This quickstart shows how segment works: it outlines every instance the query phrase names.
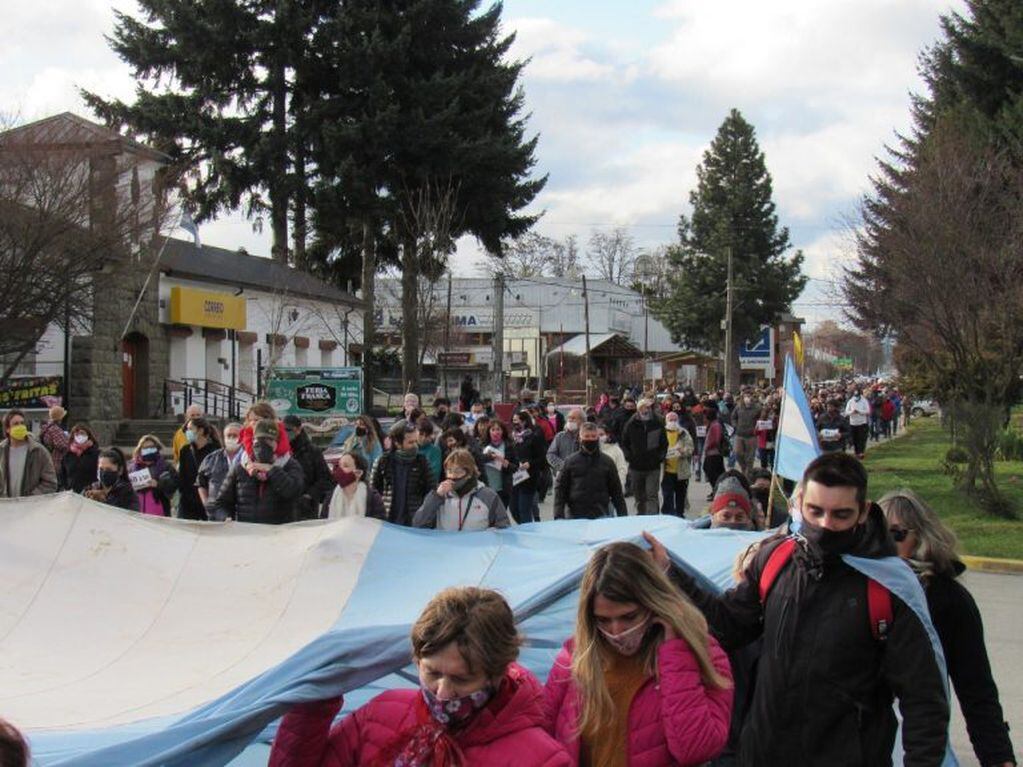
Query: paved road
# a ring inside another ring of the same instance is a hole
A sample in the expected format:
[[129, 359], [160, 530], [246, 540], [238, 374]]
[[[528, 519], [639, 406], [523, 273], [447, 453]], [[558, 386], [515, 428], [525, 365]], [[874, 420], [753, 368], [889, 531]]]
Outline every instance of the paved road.
[[[970, 590], [978, 604], [984, 621], [985, 636], [994, 676], [999, 688], [1001, 702], [1016, 752], [1017, 759], [1023, 757], [1023, 653], [1023, 581], [1022, 575], [1000, 575], [969, 571], [960, 580]], [[972, 750], [957, 701], [954, 708], [951, 736], [953, 747], [963, 767], [981, 767]]]

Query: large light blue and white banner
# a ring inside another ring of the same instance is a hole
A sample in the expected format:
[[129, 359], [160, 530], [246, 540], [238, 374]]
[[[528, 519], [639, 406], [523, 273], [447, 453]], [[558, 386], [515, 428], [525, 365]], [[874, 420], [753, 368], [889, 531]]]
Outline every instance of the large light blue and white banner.
[[573, 631], [580, 576], [594, 548], [614, 540], [640, 541], [645, 529], [664, 541], [674, 560], [711, 589], [730, 587], [734, 558], [762, 534], [722, 530], [693, 530], [685, 520], [662, 516], [548, 522], [476, 533], [449, 533], [408, 529], [366, 519], [309, 522], [278, 527], [151, 518], [124, 512], [67, 493], [0, 503], [0, 714], [28, 733], [36, 762], [47, 767], [264, 765], [274, 723], [292, 704], [343, 695], [349, 711], [384, 689], [416, 685], [408, 637], [411, 624], [435, 592], [452, 585], [479, 585], [500, 590], [512, 606], [527, 640], [520, 661], [544, 680], [560, 646]]

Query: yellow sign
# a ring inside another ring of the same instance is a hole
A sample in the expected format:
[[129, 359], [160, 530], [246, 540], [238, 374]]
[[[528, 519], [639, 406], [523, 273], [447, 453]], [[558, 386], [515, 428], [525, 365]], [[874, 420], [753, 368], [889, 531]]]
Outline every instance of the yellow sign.
[[171, 287], [170, 318], [171, 323], [204, 327], [240, 330], [246, 329], [246, 299], [228, 294], [179, 287]]

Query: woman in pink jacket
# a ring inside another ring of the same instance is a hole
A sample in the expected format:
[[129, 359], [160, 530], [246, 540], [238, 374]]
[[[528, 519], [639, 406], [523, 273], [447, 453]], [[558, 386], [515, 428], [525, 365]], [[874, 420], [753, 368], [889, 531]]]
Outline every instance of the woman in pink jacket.
[[732, 704], [731, 673], [727, 657], [708, 632], [706, 621], [697, 609], [683, 599], [643, 548], [622, 542], [604, 546], [593, 555], [584, 574], [574, 637], [566, 642], [550, 673], [545, 687], [548, 731], [569, 750], [573, 765], [608, 767], [659, 767], [702, 764], [716, 756], [727, 742]]
[[568, 767], [571, 763], [563, 747], [544, 731], [543, 690], [533, 675], [515, 663], [521, 643], [510, 608], [497, 592], [473, 587], [445, 589], [432, 599], [412, 629], [411, 644], [420, 679], [420, 690], [391, 690], [378, 696], [331, 728], [331, 724], [342, 704], [341, 698], [300, 705], [284, 717], [273, 745], [269, 767], [350, 767], [361, 765], [387, 767], [447, 767], [479, 765], [490, 767]]

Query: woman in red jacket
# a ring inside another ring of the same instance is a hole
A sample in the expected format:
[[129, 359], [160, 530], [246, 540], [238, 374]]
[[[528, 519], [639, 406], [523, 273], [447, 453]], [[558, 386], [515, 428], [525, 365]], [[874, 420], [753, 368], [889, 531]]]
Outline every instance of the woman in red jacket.
[[566, 767], [571, 763], [563, 747], [544, 731], [543, 690], [531, 673], [515, 663], [521, 642], [510, 607], [497, 592], [474, 587], [448, 588], [433, 598], [411, 630], [412, 653], [419, 670], [420, 690], [394, 690], [381, 694], [330, 729], [342, 702], [340, 698], [296, 706], [282, 721], [269, 760], [270, 767], [351, 767], [357, 765], [397, 767], [449, 767], [480, 764], [489, 767]]
[[728, 658], [709, 634], [706, 621], [696, 608], [683, 599], [646, 552], [632, 543], [618, 542], [600, 548], [590, 560], [582, 581], [575, 636], [566, 642], [549, 675], [545, 689], [548, 731], [567, 747], [573, 765], [599, 765], [603, 767], [661, 767], [703, 764], [720, 753], [727, 741], [732, 705], [732, 681]]

